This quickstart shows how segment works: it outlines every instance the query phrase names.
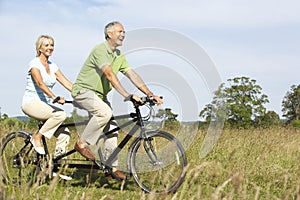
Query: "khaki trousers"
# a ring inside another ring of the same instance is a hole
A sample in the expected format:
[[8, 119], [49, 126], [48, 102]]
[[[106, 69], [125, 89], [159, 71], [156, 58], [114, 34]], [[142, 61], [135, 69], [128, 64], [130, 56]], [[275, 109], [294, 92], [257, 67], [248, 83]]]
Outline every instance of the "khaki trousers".
[[55, 152], [54, 151], [54, 156], [56, 156], [62, 153], [66, 152], [66, 148], [69, 142], [70, 136], [70, 134], [68, 128], [58, 128], [63, 122], [66, 118], [66, 113], [62, 110], [59, 108], [50, 105], [43, 102], [39, 100], [34, 100], [22, 106], [22, 110], [25, 114], [38, 120], [44, 122], [43, 126], [40, 128], [39, 132], [47, 138], [50, 139], [53, 135], [57, 138]]
[[[117, 146], [117, 140], [118, 132], [113, 133], [107, 136], [103, 134], [104, 129], [107, 130], [111, 130], [116, 127], [116, 121], [110, 122], [112, 115], [112, 110], [109, 103], [104, 101], [97, 96], [95, 92], [88, 90], [84, 91], [80, 91], [77, 95], [73, 97], [75, 101], [80, 107], [89, 112], [92, 116], [80, 137], [84, 141], [91, 145], [95, 145], [98, 144], [99, 140], [103, 138], [104, 142], [104, 156], [106, 160]], [[118, 160], [117, 158], [112, 162], [112, 167], [116, 167], [118, 164]]]

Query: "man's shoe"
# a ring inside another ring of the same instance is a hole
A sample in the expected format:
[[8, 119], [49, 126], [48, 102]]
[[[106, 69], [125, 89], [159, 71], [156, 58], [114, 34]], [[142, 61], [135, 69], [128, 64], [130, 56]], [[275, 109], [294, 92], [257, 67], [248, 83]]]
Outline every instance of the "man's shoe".
[[105, 177], [108, 179], [115, 179], [122, 180], [126, 180], [126, 176], [121, 172], [118, 170], [114, 171], [116, 172], [106, 173], [105, 172]]
[[77, 141], [74, 147], [74, 149], [78, 152], [84, 157], [88, 159], [93, 161], [95, 160], [95, 156], [93, 154], [91, 150], [88, 146], [86, 146], [82, 148], [81, 148], [78, 143]]

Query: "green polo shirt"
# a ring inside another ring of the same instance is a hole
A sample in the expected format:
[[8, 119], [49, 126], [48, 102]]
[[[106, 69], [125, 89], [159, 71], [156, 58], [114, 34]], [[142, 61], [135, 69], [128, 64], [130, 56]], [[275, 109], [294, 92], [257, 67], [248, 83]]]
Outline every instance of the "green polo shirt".
[[103, 73], [101, 69], [103, 66], [110, 65], [113, 71], [116, 75], [119, 71], [124, 74], [131, 68], [126, 59], [124, 55], [118, 49], [113, 52], [109, 46], [107, 41], [102, 43], [95, 46], [92, 50], [80, 71], [76, 80], [72, 88], [72, 95], [73, 97], [77, 95], [79, 91], [84, 90], [90, 90], [95, 91], [98, 96], [102, 99], [106, 99], [107, 94], [112, 88], [112, 86]]

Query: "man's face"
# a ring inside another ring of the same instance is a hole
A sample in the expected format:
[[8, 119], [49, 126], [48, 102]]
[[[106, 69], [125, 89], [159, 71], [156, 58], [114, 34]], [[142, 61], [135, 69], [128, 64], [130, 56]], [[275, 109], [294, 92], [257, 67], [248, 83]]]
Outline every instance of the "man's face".
[[113, 31], [112, 31], [108, 33], [110, 38], [113, 43], [115, 47], [120, 46], [121, 46], [125, 37], [125, 32], [124, 27], [120, 24], [115, 24], [114, 27]]

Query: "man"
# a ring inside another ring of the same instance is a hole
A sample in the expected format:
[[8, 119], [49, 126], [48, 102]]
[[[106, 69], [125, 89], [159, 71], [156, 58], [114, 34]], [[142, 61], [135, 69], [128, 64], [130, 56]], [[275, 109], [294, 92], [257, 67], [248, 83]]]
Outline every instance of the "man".
[[[105, 26], [104, 32], [106, 41], [95, 46], [85, 62], [73, 86], [72, 95], [76, 103], [84, 109], [91, 113], [92, 117], [83, 132], [79, 140], [75, 145], [75, 148], [80, 154], [88, 159], [95, 160], [95, 157], [90, 149], [88, 145], [95, 145], [103, 132], [104, 128], [108, 125], [110, 130], [114, 128], [113, 123], [109, 123], [112, 116], [112, 110], [108, 101], [107, 100], [107, 95], [112, 88], [112, 87], [126, 99], [130, 98], [137, 102], [141, 102], [141, 100], [137, 95], [128, 93], [117, 77], [117, 73], [120, 72], [124, 74], [137, 88], [149, 97], [153, 97], [156, 101], [159, 104], [163, 103], [162, 99], [151, 92], [140, 77], [130, 66], [127, 62], [125, 56], [116, 48], [122, 45], [125, 35], [124, 27], [118, 22], [111, 22]], [[117, 133], [113, 133], [104, 140], [104, 152], [106, 159], [117, 146]], [[127, 177], [117, 169], [118, 162], [116, 159], [112, 165], [112, 174], [106, 174], [106, 177], [117, 177], [123, 180]]]

